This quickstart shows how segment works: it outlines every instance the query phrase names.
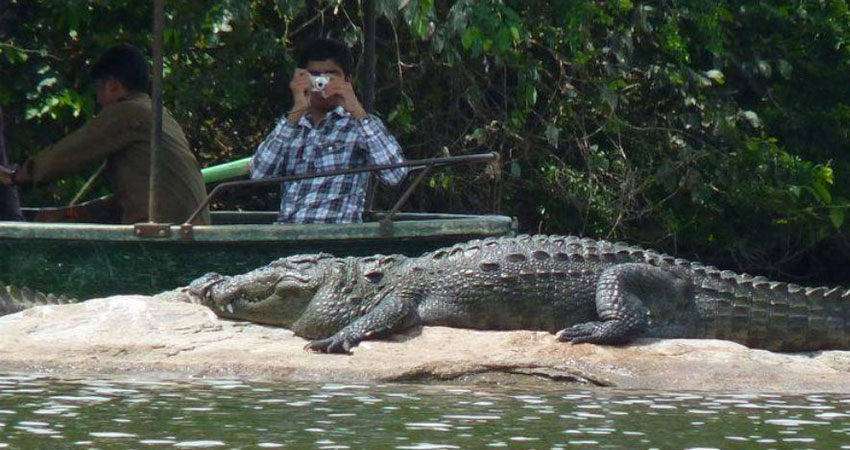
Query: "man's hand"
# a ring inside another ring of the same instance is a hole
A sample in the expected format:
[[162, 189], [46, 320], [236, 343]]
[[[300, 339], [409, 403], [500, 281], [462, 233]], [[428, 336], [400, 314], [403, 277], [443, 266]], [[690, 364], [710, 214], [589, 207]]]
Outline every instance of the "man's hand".
[[14, 179], [13, 178], [14, 171], [11, 169], [4, 166], [0, 165], [0, 183], [7, 186], [13, 184]]
[[326, 97], [336, 97], [340, 99], [340, 105], [356, 119], [362, 119], [367, 117], [367, 113], [357, 98], [352, 85], [349, 80], [338, 76], [333, 76], [328, 84], [325, 88], [323, 94]]
[[292, 108], [287, 116], [287, 120], [293, 124], [297, 123], [300, 118], [305, 114], [310, 106], [310, 99], [312, 84], [309, 72], [300, 68], [296, 68], [289, 85], [293, 98], [293, 104]]

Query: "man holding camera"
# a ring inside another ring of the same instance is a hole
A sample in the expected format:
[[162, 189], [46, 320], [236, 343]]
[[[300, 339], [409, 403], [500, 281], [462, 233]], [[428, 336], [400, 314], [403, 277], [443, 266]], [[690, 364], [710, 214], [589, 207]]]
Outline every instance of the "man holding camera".
[[[356, 96], [351, 82], [352, 62], [348, 48], [341, 42], [328, 39], [315, 39], [303, 47], [295, 72], [289, 86], [293, 96], [293, 106], [259, 146], [252, 161], [251, 178], [255, 179], [289, 175], [312, 174], [366, 166], [398, 163], [403, 161], [402, 151], [398, 143], [378, 118], [366, 112]], [[278, 223], [361, 223], [370, 173], [358, 173], [337, 176], [303, 179], [282, 184]], [[406, 167], [379, 171], [378, 178], [385, 184], [394, 185], [402, 181], [407, 172]]]

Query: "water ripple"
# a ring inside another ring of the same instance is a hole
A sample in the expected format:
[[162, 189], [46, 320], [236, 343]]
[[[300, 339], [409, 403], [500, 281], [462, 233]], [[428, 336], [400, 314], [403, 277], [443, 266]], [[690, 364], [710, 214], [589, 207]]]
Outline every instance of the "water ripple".
[[569, 447], [713, 449], [737, 446], [744, 448], [850, 448], [850, 397], [838, 395], [791, 396], [752, 394], [713, 394], [678, 392], [620, 392], [613, 390], [572, 389], [568, 386], [534, 390], [519, 386], [369, 385], [353, 384], [285, 385], [224, 379], [176, 380], [75, 379], [59, 380], [41, 376], [0, 375], [0, 448], [29, 448], [106, 447], [117, 444], [128, 447], [215, 448], [308, 448], [333, 449], [382, 448], [413, 449], [494, 448], [531, 448], [564, 449]]

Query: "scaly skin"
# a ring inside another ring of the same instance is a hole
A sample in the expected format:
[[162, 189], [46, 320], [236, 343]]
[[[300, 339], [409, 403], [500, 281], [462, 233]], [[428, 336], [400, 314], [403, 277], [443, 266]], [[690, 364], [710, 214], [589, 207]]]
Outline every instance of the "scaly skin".
[[606, 344], [626, 343], [639, 336], [728, 339], [751, 347], [779, 351], [806, 351], [824, 349], [850, 349], [850, 291], [839, 288], [806, 288], [717, 269], [624, 244], [565, 236], [521, 236], [473, 241], [412, 258], [379, 255], [366, 258], [335, 258], [329, 255], [312, 255], [283, 258], [255, 271], [231, 277], [209, 274], [193, 282], [186, 290], [195, 301], [207, 305], [221, 317], [289, 327], [298, 335], [312, 340], [306, 348], [324, 352], [347, 352], [363, 340], [387, 336], [418, 324], [501, 330], [522, 329], [556, 331], [560, 341]]
[[75, 303], [77, 301], [62, 295], [58, 297], [52, 294], [46, 294], [26, 288], [17, 288], [17, 287], [0, 283], [0, 316], [10, 314], [24, 310], [34, 306], [43, 305]]

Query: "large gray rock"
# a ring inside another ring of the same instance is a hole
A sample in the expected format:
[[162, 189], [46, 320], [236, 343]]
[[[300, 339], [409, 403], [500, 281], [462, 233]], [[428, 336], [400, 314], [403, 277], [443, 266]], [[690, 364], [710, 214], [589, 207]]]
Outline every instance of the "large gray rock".
[[91, 300], [80, 304], [39, 307], [0, 318], [0, 371], [60, 372], [64, 374], [121, 373], [169, 374], [338, 382], [460, 380], [468, 382], [506, 382], [552, 380], [559, 383], [576, 382], [630, 389], [771, 392], [850, 392], [850, 352], [836, 351], [801, 354], [779, 354], [718, 340], [641, 340], [624, 347], [559, 344], [550, 333], [525, 331], [507, 332], [465, 330], [440, 327], [423, 327], [389, 341], [368, 341], [355, 348], [352, 355], [325, 355], [302, 350], [306, 342], [285, 329], [220, 320], [205, 307], [173, 301], [181, 294], [173, 292], [154, 297], [124, 296]]

